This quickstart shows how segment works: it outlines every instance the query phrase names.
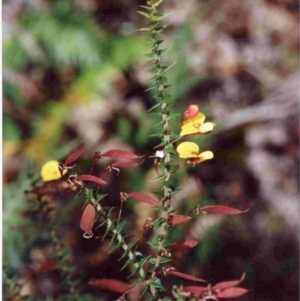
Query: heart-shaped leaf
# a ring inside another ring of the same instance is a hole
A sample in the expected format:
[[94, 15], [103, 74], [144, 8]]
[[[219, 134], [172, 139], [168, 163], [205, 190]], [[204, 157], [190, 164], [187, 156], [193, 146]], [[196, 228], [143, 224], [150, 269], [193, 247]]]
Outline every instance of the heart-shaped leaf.
[[65, 166], [67, 166], [75, 161], [84, 153], [84, 149], [81, 149], [72, 154], [67, 158], [63, 164]]
[[235, 287], [230, 287], [232, 288], [228, 288], [219, 292], [215, 293], [216, 297], [221, 298], [232, 298], [239, 297], [246, 294], [249, 290], [243, 288]]
[[241, 278], [242, 279], [236, 280], [224, 281], [216, 284], [211, 288], [217, 290], [222, 290], [226, 288], [234, 287], [238, 285], [244, 280], [245, 276], [245, 274], [243, 274]]
[[195, 247], [199, 242], [200, 241], [190, 239], [186, 239], [186, 240], [179, 241], [174, 243], [169, 247], [167, 248], [170, 250], [186, 250]]
[[126, 283], [119, 280], [106, 278], [108, 279], [98, 279], [89, 281], [89, 283], [90, 285], [98, 287], [122, 294], [123, 294], [126, 292], [130, 289], [130, 285], [129, 285]]
[[94, 182], [100, 184], [107, 184], [107, 182], [106, 182], [100, 178], [96, 177], [97, 176], [87, 175], [80, 175], [76, 177], [75, 180], [87, 181]]
[[207, 282], [207, 281], [197, 277], [183, 273], [177, 271], [171, 268], [165, 271], [167, 275], [171, 274], [172, 275], [180, 277], [185, 279], [192, 280], [198, 282]]
[[195, 286], [187, 286], [183, 288], [183, 291], [191, 293], [194, 297], [198, 297], [205, 292], [209, 291], [208, 290], [207, 287]]
[[118, 158], [129, 159], [136, 159], [140, 157], [131, 152], [123, 150], [117, 149], [113, 149], [115, 150], [110, 150], [101, 154], [102, 157]]
[[187, 223], [192, 219], [192, 217], [184, 215], [169, 215], [167, 221], [170, 226], [179, 225]]
[[116, 167], [120, 168], [125, 167], [123, 168], [130, 167], [134, 167], [140, 165], [140, 163], [136, 162], [125, 161], [123, 162], [116, 162], [111, 164], [111, 167]]
[[94, 223], [96, 215], [96, 211], [94, 207], [90, 204], [88, 204], [85, 208], [82, 215], [80, 223], [80, 228], [84, 231], [90, 233], [91, 233]]
[[157, 204], [159, 201], [155, 198], [151, 196], [141, 192], [132, 192], [127, 195], [128, 199], [130, 197], [135, 199], [141, 202], [143, 202], [152, 205], [157, 205]]
[[243, 211], [233, 208], [225, 206], [219, 205], [211, 205], [213, 206], [208, 206], [200, 208], [199, 208], [201, 211], [215, 213], [219, 214], [232, 215], [238, 215], [247, 212], [249, 209]]

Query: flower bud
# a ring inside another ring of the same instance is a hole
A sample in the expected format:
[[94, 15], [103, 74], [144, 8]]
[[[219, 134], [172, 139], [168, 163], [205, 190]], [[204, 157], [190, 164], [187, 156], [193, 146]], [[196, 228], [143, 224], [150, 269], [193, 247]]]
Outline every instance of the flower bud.
[[190, 105], [187, 110], [186, 113], [187, 117], [191, 119], [195, 117], [196, 117], [199, 112], [198, 106], [196, 105]]

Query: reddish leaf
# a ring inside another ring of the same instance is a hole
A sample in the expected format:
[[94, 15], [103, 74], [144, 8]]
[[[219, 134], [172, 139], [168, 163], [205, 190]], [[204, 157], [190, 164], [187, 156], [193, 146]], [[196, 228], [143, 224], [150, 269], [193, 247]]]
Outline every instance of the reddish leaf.
[[157, 204], [159, 201], [155, 198], [144, 193], [140, 192], [132, 192], [127, 195], [128, 199], [130, 197], [135, 199], [141, 202], [143, 202], [152, 205], [157, 205]]
[[198, 297], [205, 292], [209, 291], [208, 290], [207, 287], [195, 286], [187, 286], [183, 288], [184, 293], [185, 292], [188, 292], [192, 294], [193, 296]]
[[32, 193], [38, 195], [49, 195], [54, 194], [61, 191], [68, 190], [72, 188], [72, 184], [65, 182], [60, 182], [52, 181], [50, 182], [44, 182], [43, 186], [40, 188], [35, 189], [28, 191], [30, 190], [26, 190], [25, 193]]
[[170, 226], [177, 225], [179, 225], [187, 223], [192, 219], [192, 217], [183, 215], [169, 215], [167, 221]]
[[65, 161], [63, 165], [66, 166], [72, 163], [78, 159], [84, 152], [84, 149], [80, 149], [82, 150], [79, 150], [69, 156]]
[[140, 165], [140, 163], [136, 162], [132, 162], [128, 161], [130, 162], [116, 162], [111, 164], [111, 167], [117, 167], [119, 168], [126, 167], [124, 168], [129, 167], [134, 167]]
[[197, 240], [187, 239], [185, 240], [179, 241], [172, 244], [168, 249], [171, 250], [186, 250], [195, 247], [198, 243], [198, 241]]
[[236, 215], [247, 212], [250, 209], [248, 209], [244, 211], [239, 210], [234, 208], [229, 207], [220, 205], [214, 205], [212, 206], [208, 206], [200, 208], [200, 210], [206, 212], [210, 212], [220, 214], [232, 215]]
[[52, 270], [57, 268], [58, 262], [57, 260], [50, 260], [43, 263], [42, 263], [36, 267], [33, 267], [36, 272], [40, 273], [46, 271]]
[[249, 290], [243, 288], [235, 287], [230, 287], [232, 288], [228, 288], [219, 292], [215, 293], [216, 297], [221, 298], [232, 298], [241, 296], [247, 293]]
[[88, 181], [94, 182], [100, 184], [108, 184], [105, 181], [100, 178], [90, 175], [80, 175], [76, 177], [75, 180]]
[[106, 152], [100, 155], [103, 157], [119, 158], [128, 159], [136, 159], [140, 157], [136, 155], [135, 154], [128, 151], [116, 149], [114, 149]]
[[90, 204], [88, 204], [85, 208], [81, 218], [80, 224], [80, 228], [84, 231], [87, 232], [91, 232], [91, 231], [93, 227], [96, 215], [96, 211], [94, 207]]
[[187, 274], [176, 271], [174, 269], [170, 268], [165, 271], [167, 275], [169, 274], [183, 278], [190, 280], [196, 281], [199, 282], [207, 282], [207, 281]]
[[99, 287], [105, 289], [112, 290], [110, 291], [116, 292], [122, 294], [128, 291], [130, 287], [128, 284], [119, 280], [113, 279], [95, 279], [97, 280], [93, 280], [89, 281], [89, 284], [93, 286]]
[[245, 274], [243, 274], [242, 278], [238, 280], [225, 281], [218, 283], [211, 288], [215, 290], [218, 290], [216, 289], [221, 290], [228, 288], [233, 287], [234, 287], [240, 284], [244, 279]]

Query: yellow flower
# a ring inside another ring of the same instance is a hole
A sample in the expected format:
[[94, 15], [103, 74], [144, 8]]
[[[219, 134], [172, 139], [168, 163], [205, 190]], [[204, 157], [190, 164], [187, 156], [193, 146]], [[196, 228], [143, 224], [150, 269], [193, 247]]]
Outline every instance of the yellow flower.
[[[60, 179], [62, 176], [59, 169], [59, 162], [54, 160], [50, 160], [52, 161], [49, 161], [42, 166], [40, 174], [44, 182], [56, 180]], [[67, 173], [67, 169], [64, 169], [63, 171], [63, 175]]]
[[205, 119], [205, 115], [203, 113], [199, 113], [194, 117], [186, 120], [182, 122], [180, 136], [185, 136], [195, 134], [207, 134], [211, 132], [215, 127], [215, 123], [209, 122], [204, 123]]
[[187, 163], [189, 164], [193, 164], [200, 163], [207, 160], [212, 159], [214, 155], [211, 151], [205, 151], [199, 154], [199, 147], [196, 143], [192, 142], [183, 142], [178, 145], [177, 149], [176, 149], [178, 153], [180, 158], [189, 159]]

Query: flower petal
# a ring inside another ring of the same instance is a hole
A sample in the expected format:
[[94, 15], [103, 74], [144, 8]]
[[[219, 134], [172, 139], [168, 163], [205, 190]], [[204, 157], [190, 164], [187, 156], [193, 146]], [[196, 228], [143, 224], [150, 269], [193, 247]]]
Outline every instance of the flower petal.
[[177, 149], [176, 149], [178, 153], [180, 158], [197, 158], [199, 155], [199, 147], [196, 143], [190, 142], [183, 142], [178, 145]]
[[200, 128], [204, 122], [205, 118], [205, 115], [201, 113], [198, 113], [196, 116], [190, 119], [183, 121], [181, 128], [180, 136], [184, 136], [193, 134], [197, 134], [201, 132], [199, 130]]
[[212, 159], [214, 156], [213, 152], [209, 151], [205, 151], [201, 153], [200, 153], [199, 157], [198, 155], [199, 161], [198, 163], [200, 163], [207, 160]]
[[215, 128], [216, 124], [211, 122], [207, 122], [203, 124], [202, 124], [199, 129], [200, 133], [203, 134], [207, 134], [209, 133]]
[[186, 124], [181, 127], [181, 131], [179, 135], [182, 137], [183, 136], [191, 135], [193, 134], [197, 134], [199, 133], [199, 129], [201, 125], [197, 126], [197, 124], [189, 123], [187, 124]]
[[199, 112], [195, 117], [188, 119], [183, 121], [182, 125], [183, 125], [191, 123], [196, 123], [200, 124], [200, 125], [204, 123], [205, 119], [205, 115], [204, 114]]
[[[59, 162], [54, 160], [50, 160], [52, 161], [49, 161], [42, 166], [40, 174], [44, 182], [56, 180], [60, 179], [62, 176], [59, 169]], [[63, 171], [63, 175], [67, 173], [67, 169], [64, 169]]]

